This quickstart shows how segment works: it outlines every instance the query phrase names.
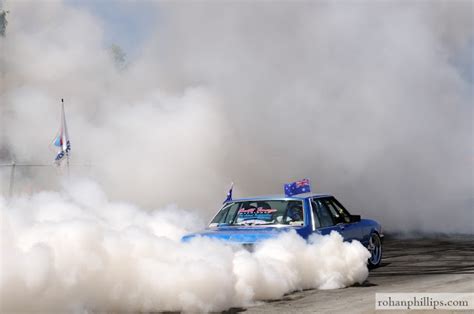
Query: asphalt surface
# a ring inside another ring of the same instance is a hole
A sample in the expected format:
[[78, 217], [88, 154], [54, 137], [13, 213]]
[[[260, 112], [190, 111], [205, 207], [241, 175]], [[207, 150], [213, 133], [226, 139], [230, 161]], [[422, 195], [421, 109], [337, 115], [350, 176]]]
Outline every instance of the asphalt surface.
[[[230, 309], [229, 313], [355, 313], [400, 313], [404, 311], [375, 311], [375, 292], [414, 292], [418, 293], [429, 292], [447, 293], [474, 292], [474, 236], [457, 236], [445, 237], [439, 236], [428, 238], [411, 239], [393, 238], [385, 238], [382, 266], [371, 271], [368, 278], [363, 284], [335, 290], [310, 290], [295, 292], [285, 296], [280, 300], [267, 301], [246, 309]], [[431, 311], [417, 311], [409, 313], [427, 313]], [[436, 310], [436, 314], [449, 312]], [[451, 311], [457, 313], [466, 313], [466, 311]]]

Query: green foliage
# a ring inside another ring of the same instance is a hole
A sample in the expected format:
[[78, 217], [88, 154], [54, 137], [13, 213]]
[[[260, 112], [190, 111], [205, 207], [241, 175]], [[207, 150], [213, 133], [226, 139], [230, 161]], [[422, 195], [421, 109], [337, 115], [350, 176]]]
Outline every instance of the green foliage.
[[118, 69], [124, 69], [126, 65], [126, 54], [122, 49], [121, 47], [115, 44], [112, 44], [109, 49], [110, 52], [114, 62]]
[[7, 15], [8, 11], [2, 10], [0, 12], [0, 36], [5, 37], [6, 35], [6, 28], [8, 23], [7, 19]]

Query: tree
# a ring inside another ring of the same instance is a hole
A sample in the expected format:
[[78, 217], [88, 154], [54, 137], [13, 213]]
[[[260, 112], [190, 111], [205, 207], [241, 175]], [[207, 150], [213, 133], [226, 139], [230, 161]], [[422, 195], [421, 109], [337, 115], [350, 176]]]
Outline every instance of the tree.
[[122, 49], [121, 47], [115, 44], [112, 44], [109, 49], [110, 52], [114, 62], [117, 68], [120, 70], [124, 69], [126, 66], [126, 54]]
[[0, 12], [0, 36], [5, 37], [6, 35], [6, 28], [8, 23], [7, 18], [8, 11], [2, 10]]

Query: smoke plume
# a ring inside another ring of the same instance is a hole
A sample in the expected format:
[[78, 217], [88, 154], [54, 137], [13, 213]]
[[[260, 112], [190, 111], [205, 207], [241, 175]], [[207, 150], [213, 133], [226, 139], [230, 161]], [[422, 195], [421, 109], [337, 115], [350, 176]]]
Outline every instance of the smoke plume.
[[[335, 194], [352, 213], [379, 220], [386, 231], [473, 233], [472, 127], [473, 73], [473, 18], [472, 1], [437, 1], [409, 3], [391, 1], [366, 3], [338, 2], [149, 2], [146, 9], [156, 16], [131, 54], [106, 34], [109, 22], [88, 6], [66, 1], [0, 1], [0, 163], [34, 164], [15, 167], [14, 187], [10, 185], [10, 168], [0, 167], [1, 268], [0, 277], [1, 310], [8, 311], [78, 311], [89, 310], [154, 311], [217, 311], [266, 299], [275, 299], [291, 291], [308, 288], [331, 289], [365, 281], [368, 252], [358, 243], [344, 243], [338, 234], [313, 238], [307, 243], [291, 232], [259, 245], [253, 253], [209, 239], [198, 238], [187, 244], [178, 241], [184, 233], [202, 228], [223, 201], [229, 182], [235, 181], [234, 196], [281, 193], [283, 183], [309, 176], [314, 191]], [[64, 98], [72, 147], [71, 178], [63, 184], [64, 170], [48, 167], [55, 155], [47, 148], [59, 126], [59, 99]], [[130, 10], [130, 20], [141, 20], [140, 10]], [[113, 5], [125, 8], [130, 5], [124, 1]], [[130, 29], [122, 37], [136, 37]]]
[[227, 246], [216, 240], [197, 238], [188, 243], [178, 241], [185, 232], [203, 225], [194, 214], [171, 207], [160, 210], [142, 210], [130, 204], [109, 202], [99, 187], [91, 182], [78, 181], [68, 184], [62, 192], [41, 192], [27, 197], [15, 198], [8, 204], [0, 197], [2, 262], [0, 276], [0, 310], [8, 312], [15, 311], [76, 312], [113, 310], [118, 311], [176, 311], [201, 312], [225, 310], [233, 306], [249, 306], [257, 300], [277, 299], [292, 291], [311, 288], [328, 289], [341, 288], [366, 279], [368, 274], [366, 262], [370, 254], [359, 242], [346, 243], [337, 232], [327, 236], [314, 236], [308, 243], [294, 232], [282, 234], [279, 238], [262, 243], [251, 253], [240, 247]]
[[[388, 231], [473, 232], [472, 199], [472, 64], [473, 30], [471, 1], [407, 3], [390, 2], [376, 3], [289, 2], [195, 3], [157, 2], [149, 5], [158, 18], [150, 27], [150, 36], [140, 44], [133, 56], [123, 62], [124, 55], [114, 58], [104, 33], [104, 21], [87, 8], [61, 1], [36, 2], [3, 0], [1, 8], [8, 11], [5, 36], [0, 37], [1, 83], [1, 146], [4, 162], [49, 163], [53, 155], [46, 147], [58, 129], [59, 100], [64, 97], [72, 145], [72, 175], [88, 175], [98, 181], [113, 200], [131, 201], [147, 208], [158, 208], [174, 202], [181, 208], [199, 208], [206, 220], [215, 211], [230, 181], [236, 182], [236, 195], [272, 194], [281, 192], [283, 183], [304, 177], [312, 178], [314, 191], [334, 193], [353, 213], [380, 220]], [[16, 194], [58, 187], [58, 175], [50, 168], [17, 168]], [[7, 194], [9, 171], [1, 168], [2, 193]]]

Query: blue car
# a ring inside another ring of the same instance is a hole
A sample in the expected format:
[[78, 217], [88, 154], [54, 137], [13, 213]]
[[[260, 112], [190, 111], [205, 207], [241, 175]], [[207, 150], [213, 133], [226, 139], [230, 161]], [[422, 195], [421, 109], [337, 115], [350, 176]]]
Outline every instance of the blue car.
[[332, 231], [338, 231], [346, 241], [358, 240], [370, 251], [371, 255], [367, 265], [371, 268], [379, 266], [382, 258], [382, 242], [383, 236], [380, 224], [374, 220], [366, 219], [361, 219], [360, 215], [351, 215], [334, 196], [326, 194], [311, 194], [307, 193], [291, 196], [275, 196], [238, 199], [227, 201], [219, 212], [214, 217], [206, 230], [184, 236], [182, 240], [185, 242], [196, 236], [209, 237], [240, 244], [251, 249], [255, 243], [277, 236], [282, 232], [293, 229], [302, 237], [306, 239], [313, 233], [324, 235], [328, 234]]

